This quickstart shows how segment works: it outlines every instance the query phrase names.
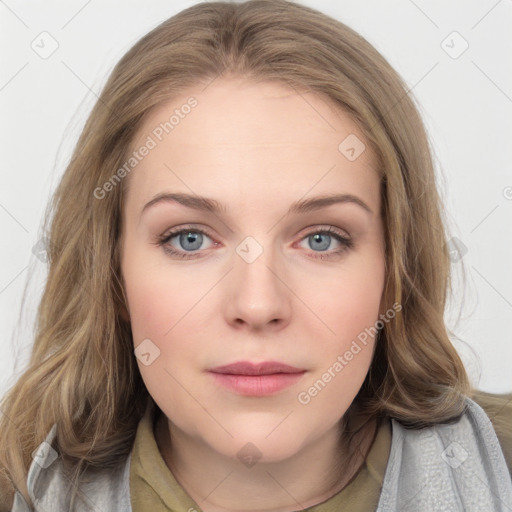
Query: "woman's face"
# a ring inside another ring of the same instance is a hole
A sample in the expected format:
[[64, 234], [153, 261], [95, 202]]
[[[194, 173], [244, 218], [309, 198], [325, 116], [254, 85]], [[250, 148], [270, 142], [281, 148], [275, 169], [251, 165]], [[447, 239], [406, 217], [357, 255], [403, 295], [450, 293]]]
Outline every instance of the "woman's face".
[[[378, 321], [385, 276], [383, 227], [380, 212], [380, 187], [374, 157], [353, 120], [312, 94], [297, 94], [295, 90], [275, 83], [256, 83], [236, 78], [222, 78], [205, 87], [194, 88], [153, 111], [142, 126], [130, 149], [131, 160], [123, 218], [121, 264], [138, 366], [149, 393], [168, 418], [171, 431], [194, 440], [228, 458], [253, 454], [265, 461], [285, 460], [333, 430], [359, 391], [370, 366], [375, 340], [368, 332]], [[293, 373], [279, 373], [283, 368], [267, 366], [265, 375], [246, 375], [266, 361], [294, 367]], [[353, 197], [336, 202], [315, 200], [340, 194]], [[211, 372], [215, 368], [246, 361], [245, 366]]]

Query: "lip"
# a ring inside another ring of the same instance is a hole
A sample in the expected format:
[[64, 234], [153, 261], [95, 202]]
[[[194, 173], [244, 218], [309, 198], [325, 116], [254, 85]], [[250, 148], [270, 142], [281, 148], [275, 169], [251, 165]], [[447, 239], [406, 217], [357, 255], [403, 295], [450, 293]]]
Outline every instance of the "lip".
[[304, 369], [297, 368], [278, 361], [269, 361], [258, 363], [253, 363], [249, 361], [241, 361], [222, 366], [216, 367], [210, 370], [211, 372], [215, 373], [237, 375], [249, 375], [253, 376], [277, 374], [281, 374], [304, 373]]
[[265, 396], [272, 395], [294, 384], [303, 377], [306, 370], [298, 368], [276, 361], [270, 361], [259, 363], [254, 363], [247, 361], [241, 361], [234, 363], [217, 367], [209, 370], [218, 384], [240, 395], [249, 396]]

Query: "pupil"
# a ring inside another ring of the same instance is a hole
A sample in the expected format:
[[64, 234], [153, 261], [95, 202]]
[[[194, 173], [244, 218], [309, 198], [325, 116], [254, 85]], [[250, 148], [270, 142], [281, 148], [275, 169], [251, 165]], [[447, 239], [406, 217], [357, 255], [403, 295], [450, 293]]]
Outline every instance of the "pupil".
[[318, 233], [313, 235], [312, 236], [317, 246], [317, 249], [324, 250], [328, 249], [329, 243], [329, 235], [327, 235]]

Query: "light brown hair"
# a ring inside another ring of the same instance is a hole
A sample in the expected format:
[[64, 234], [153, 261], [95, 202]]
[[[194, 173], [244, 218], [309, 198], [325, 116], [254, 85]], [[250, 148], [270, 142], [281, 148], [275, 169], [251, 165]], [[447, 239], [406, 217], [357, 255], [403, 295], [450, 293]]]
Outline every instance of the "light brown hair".
[[[397, 302], [403, 308], [380, 332], [372, 364], [354, 403], [368, 417], [390, 415], [411, 429], [457, 420], [464, 411], [464, 396], [471, 392], [466, 371], [449, 338], [443, 315], [450, 284], [450, 265], [443, 211], [435, 181], [431, 150], [420, 115], [404, 82], [373, 46], [346, 25], [308, 7], [281, 0], [254, 0], [242, 3], [208, 2], [197, 4], [168, 19], [138, 41], [116, 65], [88, 119], [45, 217], [48, 237], [48, 277], [38, 312], [34, 345], [28, 367], [1, 401], [0, 436], [0, 475], [3, 479], [5, 507], [10, 507], [15, 487], [31, 505], [25, 482], [33, 450], [44, 440], [53, 424], [57, 423], [56, 450], [74, 469], [74, 479], [88, 466], [114, 467], [130, 454], [137, 427], [150, 397], [138, 372], [129, 322], [124, 319], [125, 301], [119, 263], [119, 238], [125, 179], [100, 200], [93, 191], [102, 186], [125, 161], [126, 152], [144, 117], [157, 106], [195, 84], [207, 84], [222, 75], [233, 74], [260, 81], [276, 81], [300, 91], [315, 92], [348, 113], [358, 125], [379, 162], [386, 247], [386, 277], [384, 293], [384, 310]], [[343, 418], [346, 423], [355, 409], [351, 407]]]

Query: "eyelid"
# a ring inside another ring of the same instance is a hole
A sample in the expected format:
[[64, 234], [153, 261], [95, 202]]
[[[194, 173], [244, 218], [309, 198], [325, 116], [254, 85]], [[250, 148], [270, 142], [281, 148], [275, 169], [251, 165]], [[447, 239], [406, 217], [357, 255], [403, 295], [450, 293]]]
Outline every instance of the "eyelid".
[[[314, 224], [304, 228], [300, 231], [306, 231], [302, 236], [302, 238], [313, 233], [326, 232], [337, 234], [347, 239], [351, 239], [350, 234], [345, 230], [329, 224], [321, 225], [323, 224]], [[189, 231], [202, 233], [213, 239], [215, 238], [207, 228], [198, 227], [192, 224], [186, 224], [175, 228], [173, 228], [157, 238], [165, 240], [171, 238], [180, 232], [189, 230]], [[342, 232], [346, 233], [343, 236]]]
[[[331, 225], [321, 225], [315, 224], [305, 228], [306, 232], [300, 236], [298, 243], [302, 242], [309, 236], [316, 234], [328, 234], [337, 240], [343, 246], [340, 248], [321, 252], [312, 251], [312, 253], [318, 255], [311, 258], [316, 259], [324, 259], [333, 258], [339, 255], [343, 252], [352, 248], [354, 244], [350, 235], [345, 230]], [[163, 246], [166, 251], [172, 255], [188, 259], [193, 259], [199, 257], [206, 249], [195, 251], [186, 251], [178, 250], [174, 248], [170, 249], [167, 245], [170, 240], [183, 232], [187, 231], [200, 233], [213, 240], [215, 246], [219, 244], [207, 229], [190, 224], [176, 227], [170, 230], [157, 238], [156, 245]], [[346, 235], [342, 234], [343, 231]]]
[[337, 234], [347, 239], [351, 238], [350, 234], [344, 229], [335, 226], [330, 224], [313, 224], [308, 226], [301, 231], [305, 231], [305, 234], [301, 237], [307, 236], [310, 234], [320, 232], [327, 232]]
[[170, 240], [170, 239], [179, 234], [186, 231], [202, 233], [212, 239], [214, 238], [207, 229], [197, 227], [193, 225], [185, 225], [180, 227], [174, 228], [170, 230], [163, 235], [159, 237], [159, 240], [166, 241]]

